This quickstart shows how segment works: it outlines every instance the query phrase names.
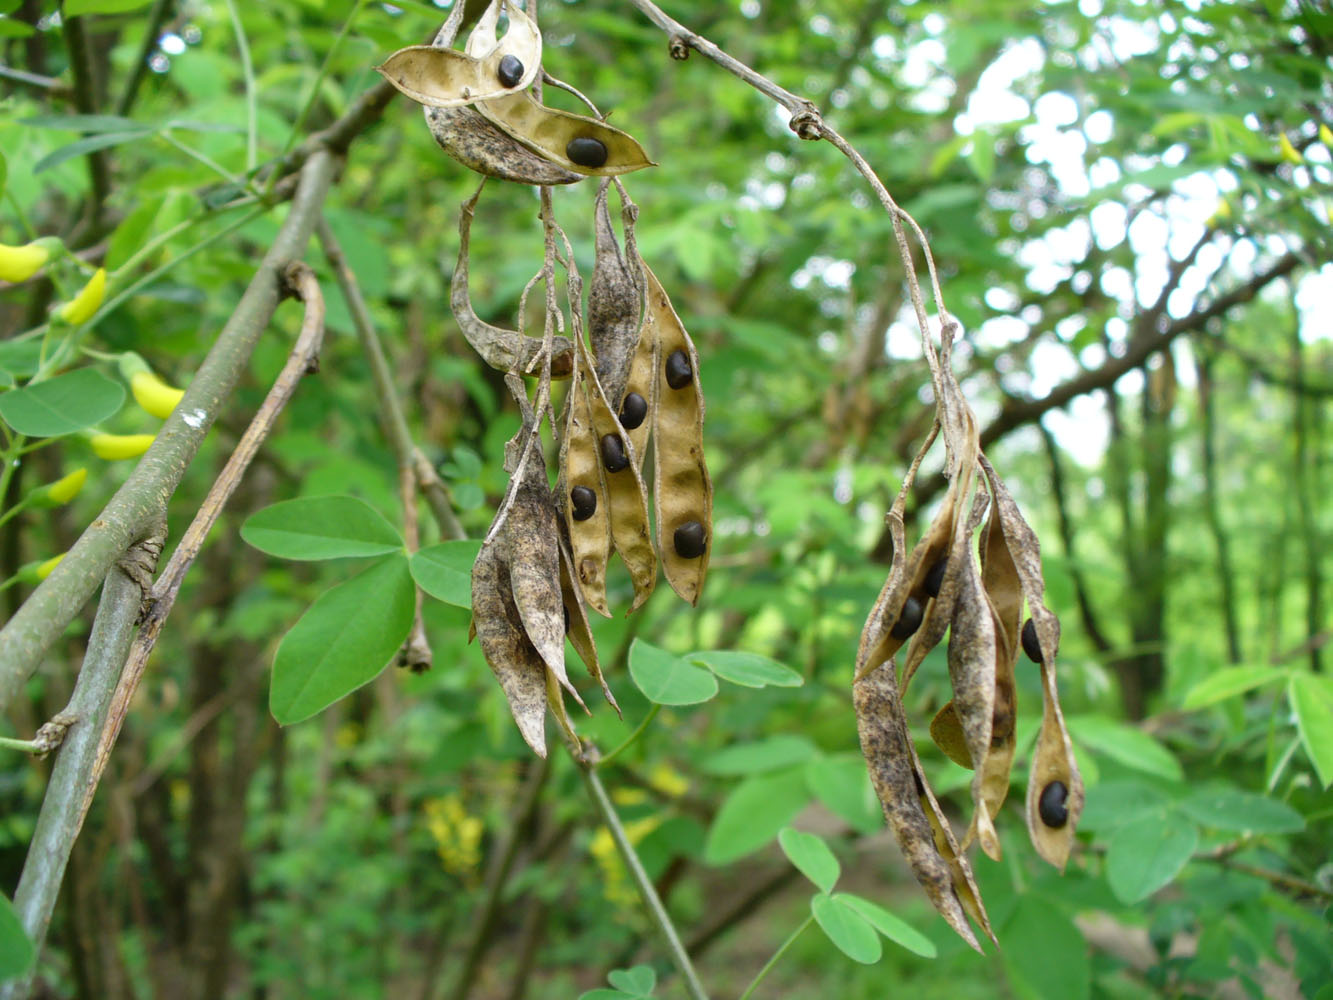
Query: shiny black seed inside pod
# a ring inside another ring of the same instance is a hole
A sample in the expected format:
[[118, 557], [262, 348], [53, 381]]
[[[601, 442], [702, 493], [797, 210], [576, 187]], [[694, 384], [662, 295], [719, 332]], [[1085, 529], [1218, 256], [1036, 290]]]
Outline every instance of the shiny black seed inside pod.
[[647, 416], [648, 404], [642, 395], [635, 392], [629, 392], [625, 397], [620, 411], [619, 418], [622, 425], [626, 430], [632, 430], [641, 426]]
[[1068, 821], [1068, 789], [1063, 782], [1056, 780], [1048, 784], [1040, 794], [1038, 804], [1038, 812], [1042, 821], [1046, 826], [1056, 829], [1064, 827]]
[[921, 617], [924, 616], [925, 609], [921, 607], [921, 602], [914, 597], [908, 597], [908, 601], [902, 607], [902, 611], [889, 630], [889, 635], [897, 639], [907, 639], [921, 627]]
[[693, 374], [690, 360], [684, 349], [677, 349], [668, 356], [665, 363], [665, 375], [667, 383], [671, 389], [676, 390], [682, 389], [691, 383]]
[[674, 548], [678, 555], [688, 559], [697, 558], [703, 555], [706, 550], [707, 538], [703, 525], [697, 521], [687, 521], [676, 529], [673, 535]]
[[564, 615], [564, 629], [567, 634], [569, 632], [571, 620], [568, 606], [562, 608]]
[[1022, 647], [1027, 656], [1035, 663], [1039, 664], [1043, 663], [1042, 654], [1033, 618], [1028, 618], [1021, 631], [1021, 641]]
[[923, 582], [923, 586], [927, 594], [933, 598], [939, 595], [947, 568], [948, 560], [946, 555], [937, 560], [930, 568]]
[[608, 152], [606, 146], [600, 141], [591, 137], [577, 137], [570, 140], [566, 147], [566, 155], [572, 163], [591, 169], [596, 169], [604, 166], [608, 158]]
[[603, 464], [606, 471], [614, 473], [624, 470], [629, 464], [629, 459], [622, 441], [616, 434], [607, 434], [602, 437], [600, 447]]
[[593, 516], [597, 507], [597, 496], [594, 490], [586, 486], [576, 486], [571, 489], [570, 495], [573, 520], [584, 521]]
[[889, 632], [892, 637], [898, 639], [906, 639], [915, 633], [922, 623], [924, 609], [921, 602], [917, 598], [909, 596], [897, 620]]
[[497, 75], [500, 82], [507, 88], [511, 88], [517, 85], [522, 78], [525, 68], [522, 62], [515, 56], [507, 53], [500, 61], [497, 68]]

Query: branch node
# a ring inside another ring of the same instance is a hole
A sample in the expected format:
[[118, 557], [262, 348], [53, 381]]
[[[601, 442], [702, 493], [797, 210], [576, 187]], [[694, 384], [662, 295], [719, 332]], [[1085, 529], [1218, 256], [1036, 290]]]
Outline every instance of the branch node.
[[789, 122], [789, 127], [799, 138], [809, 141], [815, 141], [821, 139], [823, 135], [823, 124], [821, 115], [817, 108], [810, 106], [793, 115]]
[[140, 590], [144, 597], [144, 604], [140, 612], [140, 621], [145, 617], [153, 586], [153, 575], [165, 544], [165, 528], [154, 531], [152, 535], [137, 542], [116, 562], [117, 568], [129, 578]]
[[62, 744], [67, 731], [79, 718], [76, 713], [62, 711], [40, 727], [32, 740], [34, 756], [38, 759], [43, 759]]
[[691, 41], [688, 36], [681, 34], [672, 34], [669, 40], [669, 54], [672, 59], [678, 61], [683, 61], [688, 58], [691, 45]]

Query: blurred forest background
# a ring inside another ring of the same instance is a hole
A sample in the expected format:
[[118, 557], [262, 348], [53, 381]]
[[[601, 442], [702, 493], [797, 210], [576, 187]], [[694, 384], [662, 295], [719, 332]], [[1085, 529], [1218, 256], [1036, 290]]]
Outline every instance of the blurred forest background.
[[[634, 637], [676, 653], [719, 648], [764, 653], [802, 675], [800, 687], [724, 687], [705, 705], [662, 709], [633, 746], [601, 773], [709, 991], [735, 997], [808, 912], [809, 889], [773, 841], [789, 822], [829, 838], [849, 887], [889, 908], [935, 942], [933, 960], [890, 945], [877, 966], [852, 963], [815, 929], [798, 937], [755, 996], [869, 998], [906, 990], [916, 997], [1333, 996], [1331, 825], [1333, 766], [1330, 600], [1333, 358], [1333, 14], [1324, 2], [670, 0], [666, 12], [822, 110], [928, 233], [949, 308], [964, 326], [955, 366], [982, 425], [982, 444], [1042, 538], [1049, 604], [1063, 620], [1059, 683], [1089, 795], [1078, 848], [1064, 877], [1037, 860], [1021, 826], [1022, 788], [1041, 695], [1036, 667], [1020, 664], [1020, 762], [1002, 828], [1005, 862], [975, 861], [1002, 949], [970, 953], [927, 905], [885, 828], [859, 756], [849, 690], [858, 635], [888, 568], [884, 515], [932, 418], [930, 387], [887, 215], [835, 148], [795, 137], [782, 110], [700, 55], [672, 61], [664, 34], [624, 0], [547, 0], [539, 6], [547, 70], [583, 91], [661, 165], [625, 178], [640, 211], [638, 241], [700, 349], [717, 532], [709, 581], [696, 610], [659, 589], [641, 613], [593, 623], [624, 721], [602, 704], [577, 724], [604, 751], [621, 743], [653, 708], [625, 672]], [[353, 574], [357, 562], [280, 563], [243, 543], [238, 527], [254, 510], [294, 497], [351, 493], [401, 524], [397, 462], [381, 431], [371, 371], [328, 262], [314, 241], [307, 253], [329, 304], [319, 375], [306, 377], [186, 579], [73, 854], [36, 977], [37, 997], [574, 998], [635, 961], [655, 966], [661, 997], [685, 995], [567, 756], [540, 763], [525, 749], [459, 606], [425, 602], [432, 670], [392, 669], [311, 720], [281, 729], [267, 711], [274, 647], [316, 596]], [[346, 114], [390, 51], [428, 39], [443, 15], [428, 3], [75, 0], [0, 0], [0, 243], [58, 234], [75, 255], [0, 293], [0, 398], [34, 371], [32, 328], [104, 264], [112, 296], [153, 275], [99, 319], [83, 346], [109, 355], [133, 349], [170, 383], [187, 384], [276, 235], [287, 206], [237, 197], [266, 187], [261, 168]], [[502, 380], [468, 348], [448, 310], [459, 210], [477, 178], [435, 146], [417, 106], [398, 96], [354, 135], [323, 208], [378, 327], [413, 435], [443, 476], [468, 535], [483, 535], [506, 486], [501, 454], [519, 419]], [[25, 510], [0, 525], [0, 618], [14, 615], [35, 582], [22, 568], [67, 550], [135, 465], [96, 456], [85, 434], [67, 434], [23, 454], [0, 508], [82, 466], [88, 483], [65, 507]], [[471, 295], [481, 317], [509, 326], [543, 249], [534, 190], [489, 183], [472, 226]], [[288, 355], [302, 312], [284, 304], [170, 504], [170, 551]], [[13, 895], [51, 768], [6, 749], [0, 773], [0, 886]], [[88, 637], [91, 603], [4, 712], [3, 734], [26, 739], [66, 703]], [[928, 660], [907, 701], [929, 772], [957, 817], [969, 775], [931, 747], [924, 728], [948, 695], [943, 651]], [[555, 190], [555, 209], [589, 275], [594, 181]], [[943, 493], [936, 451], [909, 501], [909, 544]], [[153, 435], [159, 423], [130, 402], [101, 431]], [[548, 87], [547, 102], [578, 111], [574, 98]]]

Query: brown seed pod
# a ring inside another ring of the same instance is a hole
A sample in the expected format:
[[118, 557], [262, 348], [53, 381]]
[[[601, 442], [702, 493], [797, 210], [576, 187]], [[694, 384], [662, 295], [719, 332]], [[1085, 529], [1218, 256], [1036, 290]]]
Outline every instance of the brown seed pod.
[[[422, 107], [431, 134], [444, 151], [459, 162], [482, 175], [530, 185], [559, 185], [573, 183], [582, 179], [582, 175], [562, 168], [518, 142], [481, 116], [472, 106], [448, 108]], [[464, 7], [456, 4], [435, 38], [432, 47], [449, 49], [461, 24]]]
[[914, 751], [905, 726], [893, 664], [882, 660], [852, 685], [860, 743], [876, 793], [905, 858], [932, 903], [958, 935], [974, 949], [981, 950], [965, 914], [954, 868], [937, 845], [935, 827], [925, 808], [933, 800], [916, 771]]
[[[705, 403], [698, 375], [698, 358], [696, 350], [660, 283], [640, 258], [646, 289], [646, 318], [642, 338], [651, 338], [656, 344], [653, 353], [659, 367], [652, 410], [654, 450], [654, 496], [658, 547], [668, 582], [680, 597], [696, 605], [705, 581], [712, 544], [712, 487], [705, 461], [703, 438]], [[674, 388], [667, 381], [663, 360], [678, 352], [688, 359], [691, 377]]]
[[502, 131], [555, 165], [579, 174], [610, 176], [656, 165], [633, 137], [596, 119], [547, 107], [538, 102], [531, 92], [526, 90], [475, 104], [479, 113]]
[[[657, 574], [657, 559], [650, 538], [646, 488], [630, 440], [608, 403], [592, 366], [592, 362], [576, 331], [575, 343], [590, 414], [593, 434], [601, 467], [613, 543], [630, 573], [635, 593], [630, 612], [642, 605], [653, 592]], [[607, 468], [602, 441], [610, 436], [627, 460], [625, 467], [613, 472]]]
[[[433, 108], [454, 108], [501, 96], [532, 84], [540, 69], [542, 50], [541, 36], [535, 24], [518, 8], [509, 3], [509, 27], [504, 37], [497, 42], [495, 35], [501, 2], [495, 0], [482, 15], [470, 36], [466, 54], [442, 45], [410, 46], [396, 51], [375, 69], [398, 90], [416, 102]], [[517, 76], [513, 71], [517, 63]]]
[[[622, 254], [613, 229], [607, 202], [610, 179], [604, 179], [599, 186], [595, 203], [595, 263], [588, 287], [588, 333], [598, 376], [608, 400], [617, 403], [617, 413], [623, 397], [632, 359], [639, 344], [643, 295], [642, 278], [637, 267], [637, 260], [629, 260]], [[626, 212], [626, 243], [632, 241], [632, 215]]]
[[520, 733], [537, 756], [546, 757], [545, 731], [544, 727], [547, 704], [547, 666], [524, 630], [521, 617], [513, 597], [509, 566], [502, 557], [500, 543], [483, 544], [472, 570], [472, 627], [479, 638], [484, 657], [500, 684]]
[[590, 674], [599, 684], [606, 700], [620, 715], [621, 711], [603, 675], [583, 598], [579, 587], [574, 584], [574, 563], [566, 528], [562, 524], [559, 532], [561, 593], [569, 624], [567, 631], [569, 640], [582, 659]]
[[[1063, 871], [1074, 842], [1077, 823], [1084, 804], [1084, 788], [1060, 708], [1056, 681], [1055, 660], [1059, 642], [1059, 622], [1043, 603], [1044, 583], [1041, 572], [1039, 543], [1005, 486], [983, 456], [980, 461], [983, 470], [989, 479], [1001, 526], [1037, 635], [1042, 655], [1043, 719], [1030, 772], [1026, 801], [1027, 823], [1031, 840], [1039, 856]], [[1065, 821], [1059, 828], [1043, 823], [1040, 813], [1040, 798], [1043, 790], [1057, 780], [1066, 787]]]
[[972, 770], [974, 766], [961, 723], [951, 699], [937, 713], [932, 720], [929, 729], [932, 740], [951, 760], [960, 766]]
[[[562, 437], [559, 460], [561, 472], [559, 488], [566, 515], [565, 522], [570, 538], [572, 565], [583, 597], [592, 608], [604, 616], [610, 616], [606, 592], [606, 570], [612, 547], [610, 508], [598, 454], [599, 448], [593, 425], [591, 411], [581, 367], [576, 367], [567, 402], [566, 422]], [[590, 489], [596, 494], [597, 501], [590, 516], [583, 518], [577, 517], [572, 492], [575, 487]]]
[[569, 680], [564, 662], [565, 640], [565, 609], [560, 587], [560, 561], [558, 515], [548, 483], [540, 447], [535, 441], [526, 463], [504, 526], [504, 557], [509, 566], [513, 598], [525, 633], [552, 674], [586, 711], [586, 706]]
[[[458, 260], [451, 284], [451, 310], [465, 337], [487, 364], [500, 371], [530, 373], [541, 361], [543, 343], [540, 339], [489, 324], [479, 318], [472, 307], [469, 291], [469, 263], [470, 231], [473, 212], [481, 192], [480, 187], [475, 195], [461, 205], [459, 223], [460, 247]], [[574, 347], [566, 337], [555, 336], [553, 340], [551, 376], [558, 379], [568, 378], [573, 371]]]

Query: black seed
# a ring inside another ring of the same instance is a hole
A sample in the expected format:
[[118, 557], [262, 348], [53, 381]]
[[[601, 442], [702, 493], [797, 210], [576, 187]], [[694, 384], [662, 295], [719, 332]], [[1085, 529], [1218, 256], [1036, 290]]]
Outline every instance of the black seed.
[[622, 441], [616, 434], [608, 434], [602, 437], [600, 444], [602, 460], [606, 471], [614, 473], [626, 469], [629, 464], [629, 459]]
[[607, 148], [600, 140], [590, 137], [577, 137], [570, 140], [566, 147], [566, 155], [571, 162], [581, 166], [593, 169], [600, 168], [607, 162], [608, 156]]
[[676, 529], [673, 536], [674, 547], [678, 555], [688, 559], [697, 558], [703, 555], [707, 546], [707, 537], [703, 525], [697, 521], [687, 521]]
[[622, 426], [627, 430], [632, 430], [641, 426], [647, 414], [647, 403], [643, 396], [634, 392], [629, 392], [623, 401], [619, 416]]
[[563, 607], [564, 617], [564, 629], [567, 634], [569, 632], [571, 620], [568, 606]]
[[691, 383], [693, 374], [690, 359], [684, 350], [676, 349], [667, 359], [665, 365], [665, 375], [667, 383], [673, 390], [680, 390]]
[[916, 792], [919, 797], [925, 797], [925, 787], [919, 775], [914, 770], [913, 774], [913, 778]]
[[597, 496], [594, 490], [586, 486], [575, 486], [570, 490], [570, 495], [573, 519], [577, 521], [584, 521], [593, 516], [597, 507]]
[[507, 89], [516, 86], [523, 76], [525, 68], [522, 62], [515, 55], [507, 54], [500, 60], [497, 70], [498, 79]]
[[1063, 782], [1056, 780], [1048, 784], [1040, 793], [1038, 807], [1039, 816], [1046, 826], [1056, 829], [1064, 827], [1068, 821], [1068, 810], [1067, 806], [1068, 790]]
[[898, 639], [906, 639], [915, 633], [922, 623], [923, 615], [923, 607], [921, 601], [909, 595], [897, 620], [889, 632], [892, 637]]
[[1035, 663], [1040, 664], [1044, 661], [1033, 618], [1028, 618], [1023, 627], [1021, 634], [1021, 642], [1024, 653]]
[[944, 556], [937, 560], [928, 571], [923, 584], [925, 591], [933, 598], [939, 595], [947, 567], [948, 557]]

